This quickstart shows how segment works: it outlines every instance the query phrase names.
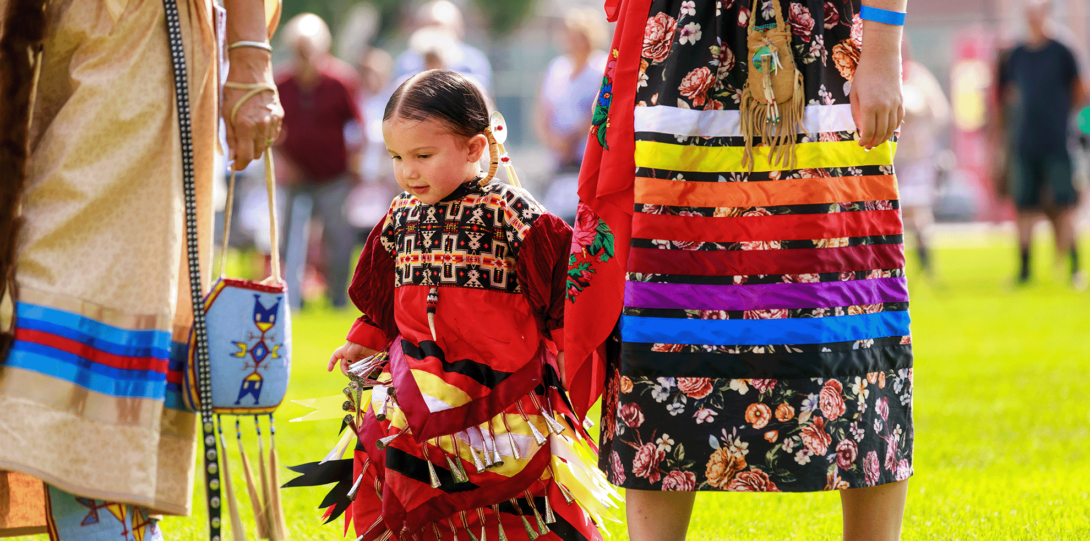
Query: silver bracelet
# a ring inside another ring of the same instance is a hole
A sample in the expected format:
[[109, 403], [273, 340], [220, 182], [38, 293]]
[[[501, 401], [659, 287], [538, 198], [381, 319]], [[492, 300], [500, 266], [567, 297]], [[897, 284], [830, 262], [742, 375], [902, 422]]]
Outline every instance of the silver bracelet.
[[228, 51], [238, 48], [246, 47], [262, 49], [272, 53], [272, 47], [268, 43], [259, 41], [237, 41], [226, 46]]

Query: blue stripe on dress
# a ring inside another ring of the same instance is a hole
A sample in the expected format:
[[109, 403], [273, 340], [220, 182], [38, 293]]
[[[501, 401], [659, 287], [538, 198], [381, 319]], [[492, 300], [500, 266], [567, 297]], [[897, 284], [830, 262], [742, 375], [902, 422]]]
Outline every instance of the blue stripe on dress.
[[[180, 372], [184, 381], [187, 376], [188, 350], [188, 343], [171, 341], [171, 354], [168, 369], [171, 371]], [[166, 388], [164, 407], [171, 409], [185, 411], [192, 411], [185, 403], [184, 392], [185, 394], [184, 384], [172, 383], [168, 381]]]
[[9, 366], [35, 372], [72, 383], [93, 391], [117, 397], [140, 398], [163, 400], [166, 384], [166, 374], [144, 370], [125, 370], [102, 365], [76, 355], [38, 344], [17, 340], [13, 345], [5, 364]]
[[740, 319], [718, 320], [662, 318], [630, 316], [626, 315], [621, 318], [621, 334], [623, 342], [714, 345], [762, 345], [815, 344], [833, 342], [844, 342], [909, 334], [910, 317], [908, 311], [892, 311], [870, 314], [816, 318], [767, 319]]
[[171, 338], [169, 331], [155, 329], [147, 330], [129, 330], [108, 325], [87, 317], [56, 309], [21, 302], [16, 305], [17, 327], [47, 332], [93, 346], [102, 351], [116, 355], [135, 357], [151, 357], [165, 359], [170, 356]]

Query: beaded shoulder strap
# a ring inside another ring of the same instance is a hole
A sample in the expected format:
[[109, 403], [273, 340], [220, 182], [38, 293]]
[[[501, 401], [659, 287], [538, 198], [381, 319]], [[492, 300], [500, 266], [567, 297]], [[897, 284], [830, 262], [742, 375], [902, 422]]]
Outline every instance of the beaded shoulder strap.
[[185, 209], [185, 233], [193, 316], [193, 335], [192, 346], [196, 348], [195, 359], [200, 402], [199, 410], [205, 453], [203, 457], [207, 504], [209, 516], [209, 538], [213, 541], [221, 541], [221, 526], [219, 458], [214, 434], [208, 345], [199, 257], [193, 145], [186, 60], [176, 0], [163, 0], [169, 37], [175, 87], [176, 104], [180, 137]]

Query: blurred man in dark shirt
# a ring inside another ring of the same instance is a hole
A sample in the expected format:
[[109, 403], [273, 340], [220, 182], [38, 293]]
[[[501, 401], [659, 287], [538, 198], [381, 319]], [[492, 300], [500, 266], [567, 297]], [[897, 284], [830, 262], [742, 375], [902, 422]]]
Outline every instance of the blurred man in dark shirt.
[[[355, 233], [346, 216], [345, 202], [356, 181], [357, 148], [348, 148], [345, 138], [345, 125], [351, 122], [364, 125], [355, 100], [358, 89], [357, 75], [352, 67], [330, 55], [331, 36], [327, 25], [315, 14], [302, 14], [292, 19], [285, 28], [284, 40], [294, 53], [293, 64], [276, 78], [285, 113], [283, 123], [284, 134], [278, 144], [280, 178], [288, 184], [290, 193], [285, 220], [289, 233], [286, 238], [294, 240], [286, 246], [287, 260], [301, 262], [307, 240], [303, 235], [307, 220], [298, 215], [297, 201], [304, 196], [312, 201], [312, 214], [321, 222], [325, 261], [327, 292], [334, 307], [344, 307], [347, 301], [347, 285], [351, 269], [351, 252], [354, 246]], [[297, 267], [286, 272], [290, 292], [294, 290], [293, 303], [297, 307], [303, 273]]]
[[1004, 92], [1014, 92], [1019, 106], [1018, 118], [1010, 119], [1017, 125], [1012, 193], [1018, 212], [1018, 224], [1021, 262], [1018, 281], [1025, 284], [1030, 278], [1030, 248], [1033, 228], [1040, 210], [1045, 210], [1054, 228], [1058, 252], [1070, 254], [1072, 279], [1077, 288], [1085, 287], [1086, 274], [1080, 271], [1074, 223], [1074, 217], [1079, 195], [1074, 184], [1072, 158], [1068, 149], [1068, 128], [1072, 114], [1085, 99], [1086, 95], [1075, 56], [1071, 49], [1053, 38], [1050, 15], [1051, 4], [1050, 0], [1032, 0], [1026, 10], [1029, 33], [1028, 40], [1011, 51], [1001, 74], [1001, 82]]

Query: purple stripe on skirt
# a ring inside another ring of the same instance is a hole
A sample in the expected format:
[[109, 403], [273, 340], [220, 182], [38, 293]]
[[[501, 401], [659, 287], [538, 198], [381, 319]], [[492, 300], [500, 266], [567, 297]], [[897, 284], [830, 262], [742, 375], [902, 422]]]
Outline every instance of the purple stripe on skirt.
[[718, 310], [803, 309], [809, 308], [838, 307], [908, 301], [907, 284], [905, 278], [879, 278], [834, 282], [749, 285], [703, 285], [626, 281], [625, 306], [637, 308]]

